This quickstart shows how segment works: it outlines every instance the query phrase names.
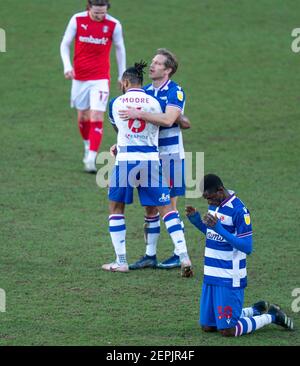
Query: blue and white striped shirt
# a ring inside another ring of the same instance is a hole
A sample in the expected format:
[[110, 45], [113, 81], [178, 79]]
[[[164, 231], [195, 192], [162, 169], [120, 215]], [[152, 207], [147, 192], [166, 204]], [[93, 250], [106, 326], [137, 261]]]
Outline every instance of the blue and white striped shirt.
[[[204, 258], [204, 283], [211, 284], [220, 285], [237, 288], [243, 288], [247, 286], [246, 254], [234, 248], [221, 236], [212, 229], [207, 227], [206, 236], [206, 244]], [[249, 212], [241, 200], [239, 200], [234, 193], [219, 206], [209, 206], [208, 210], [212, 215], [216, 214], [222, 225], [226, 230], [235, 236], [241, 238], [252, 236], [252, 226]]]
[[[249, 239], [249, 243], [243, 242], [239, 250], [234, 247], [221, 235], [203, 223], [198, 212], [192, 216], [188, 216], [189, 220], [200, 230], [206, 235], [206, 244], [204, 256], [204, 283], [213, 285], [224, 286], [234, 288], [243, 288], [247, 286], [246, 254], [247, 250], [246, 246], [250, 243], [252, 248], [252, 228], [250, 214], [248, 210], [240, 199], [233, 194], [222, 202], [220, 206], [209, 206], [208, 211], [211, 214], [218, 217], [221, 227], [236, 238], [245, 238]], [[245, 249], [245, 252], [240, 250]]]
[[[185, 99], [186, 99], [185, 94], [183, 90], [178, 84], [171, 80], [169, 80], [158, 88], [154, 88], [153, 84], [146, 85], [144, 89], [148, 95], [154, 96], [159, 102], [163, 113], [165, 113], [167, 105], [178, 108], [184, 113]], [[170, 127], [160, 127], [159, 138], [159, 151], [160, 155], [173, 154], [179, 154], [180, 159], [184, 159], [184, 149], [183, 144], [182, 133], [180, 128], [177, 124], [174, 124]]]

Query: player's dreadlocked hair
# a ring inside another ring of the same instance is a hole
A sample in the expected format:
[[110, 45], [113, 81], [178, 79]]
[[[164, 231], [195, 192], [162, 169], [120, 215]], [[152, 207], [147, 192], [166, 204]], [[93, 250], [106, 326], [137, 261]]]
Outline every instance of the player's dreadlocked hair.
[[147, 67], [147, 63], [142, 60], [138, 63], [135, 63], [133, 67], [129, 67], [124, 73], [122, 78], [127, 80], [130, 81], [131, 84], [137, 84], [142, 85], [143, 83], [144, 68]]
[[109, 10], [110, 6], [109, 0], [88, 0], [88, 3], [87, 7], [89, 8], [93, 6], [107, 6], [107, 10], [108, 8]]

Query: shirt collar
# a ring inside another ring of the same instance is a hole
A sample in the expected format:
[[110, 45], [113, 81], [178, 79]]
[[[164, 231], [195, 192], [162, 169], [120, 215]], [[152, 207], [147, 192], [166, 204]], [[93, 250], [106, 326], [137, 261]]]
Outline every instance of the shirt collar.
[[131, 92], [144, 92], [145, 94], [145, 90], [144, 90], [140, 88], [131, 88], [129, 89], [128, 89], [126, 93]]
[[160, 90], [158, 91], [167, 90], [168, 88], [168, 86], [171, 81], [169, 78], [167, 81], [163, 83], [160, 87], [156, 88], [155, 88], [152, 83], [152, 88], [155, 90]]
[[[233, 193], [223, 201], [220, 205], [220, 207], [228, 206], [232, 206], [231, 202], [236, 198], [236, 197], [235, 193]], [[232, 192], [231, 190], [230, 192]]]

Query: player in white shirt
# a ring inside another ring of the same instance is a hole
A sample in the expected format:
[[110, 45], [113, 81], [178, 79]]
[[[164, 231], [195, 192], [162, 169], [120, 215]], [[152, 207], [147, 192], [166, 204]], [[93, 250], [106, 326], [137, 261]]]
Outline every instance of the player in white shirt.
[[143, 206], [157, 207], [160, 215], [164, 222], [180, 258], [181, 264], [182, 276], [187, 277], [192, 276], [191, 262], [188, 254], [184, 235], [178, 215], [172, 208], [170, 201], [169, 187], [162, 174], [159, 158], [158, 142], [159, 132], [159, 127], [142, 119], [132, 119], [125, 121], [119, 117], [119, 111], [128, 105], [152, 113], [161, 113], [161, 106], [154, 97], [147, 95], [141, 87], [143, 80], [143, 70], [147, 64], [141, 62], [126, 70], [122, 79], [123, 90], [124, 94], [112, 101], [112, 121], [118, 131], [116, 164], [110, 178], [109, 197], [109, 226], [112, 242], [115, 250], [116, 260], [102, 266], [102, 270], [117, 272], [129, 272], [126, 256], [126, 230], [124, 213], [125, 205], [133, 202], [133, 188], [137, 188], [140, 201]]
[[[170, 188], [170, 194], [173, 211], [177, 211], [177, 200], [179, 196], [185, 196], [184, 161], [184, 149], [181, 128], [189, 128], [189, 122], [183, 114], [185, 103], [185, 94], [183, 89], [176, 83], [170, 79], [176, 72], [178, 67], [178, 62], [174, 54], [166, 49], [158, 49], [150, 65], [149, 76], [153, 82], [143, 88], [147, 94], [153, 96], [159, 101], [163, 113], [155, 114], [135, 109], [128, 109], [121, 111], [120, 116], [125, 120], [128, 118], [142, 118], [147, 120], [160, 126], [159, 143], [159, 152], [164, 174], [167, 178]], [[146, 211], [144, 229], [146, 245], [146, 251], [144, 256], [134, 263], [130, 264], [130, 269], [139, 269], [151, 267], [166, 269], [180, 267], [180, 259], [176, 249], [171, 257], [159, 263], [157, 262], [156, 251], [158, 240], [160, 233], [160, 222], [158, 212], [155, 207], [146, 207]]]

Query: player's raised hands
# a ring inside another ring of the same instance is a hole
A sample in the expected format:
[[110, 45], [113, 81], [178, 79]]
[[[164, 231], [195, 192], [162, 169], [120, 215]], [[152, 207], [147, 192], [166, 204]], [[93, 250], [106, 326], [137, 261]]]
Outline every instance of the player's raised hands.
[[197, 209], [192, 206], [186, 206], [185, 208], [185, 212], [187, 216], [191, 216], [195, 214], [197, 211]]
[[203, 220], [202, 220], [204, 224], [208, 227], [215, 227], [218, 222], [218, 220], [217, 216], [213, 216], [212, 214], [208, 213], [204, 215]]

